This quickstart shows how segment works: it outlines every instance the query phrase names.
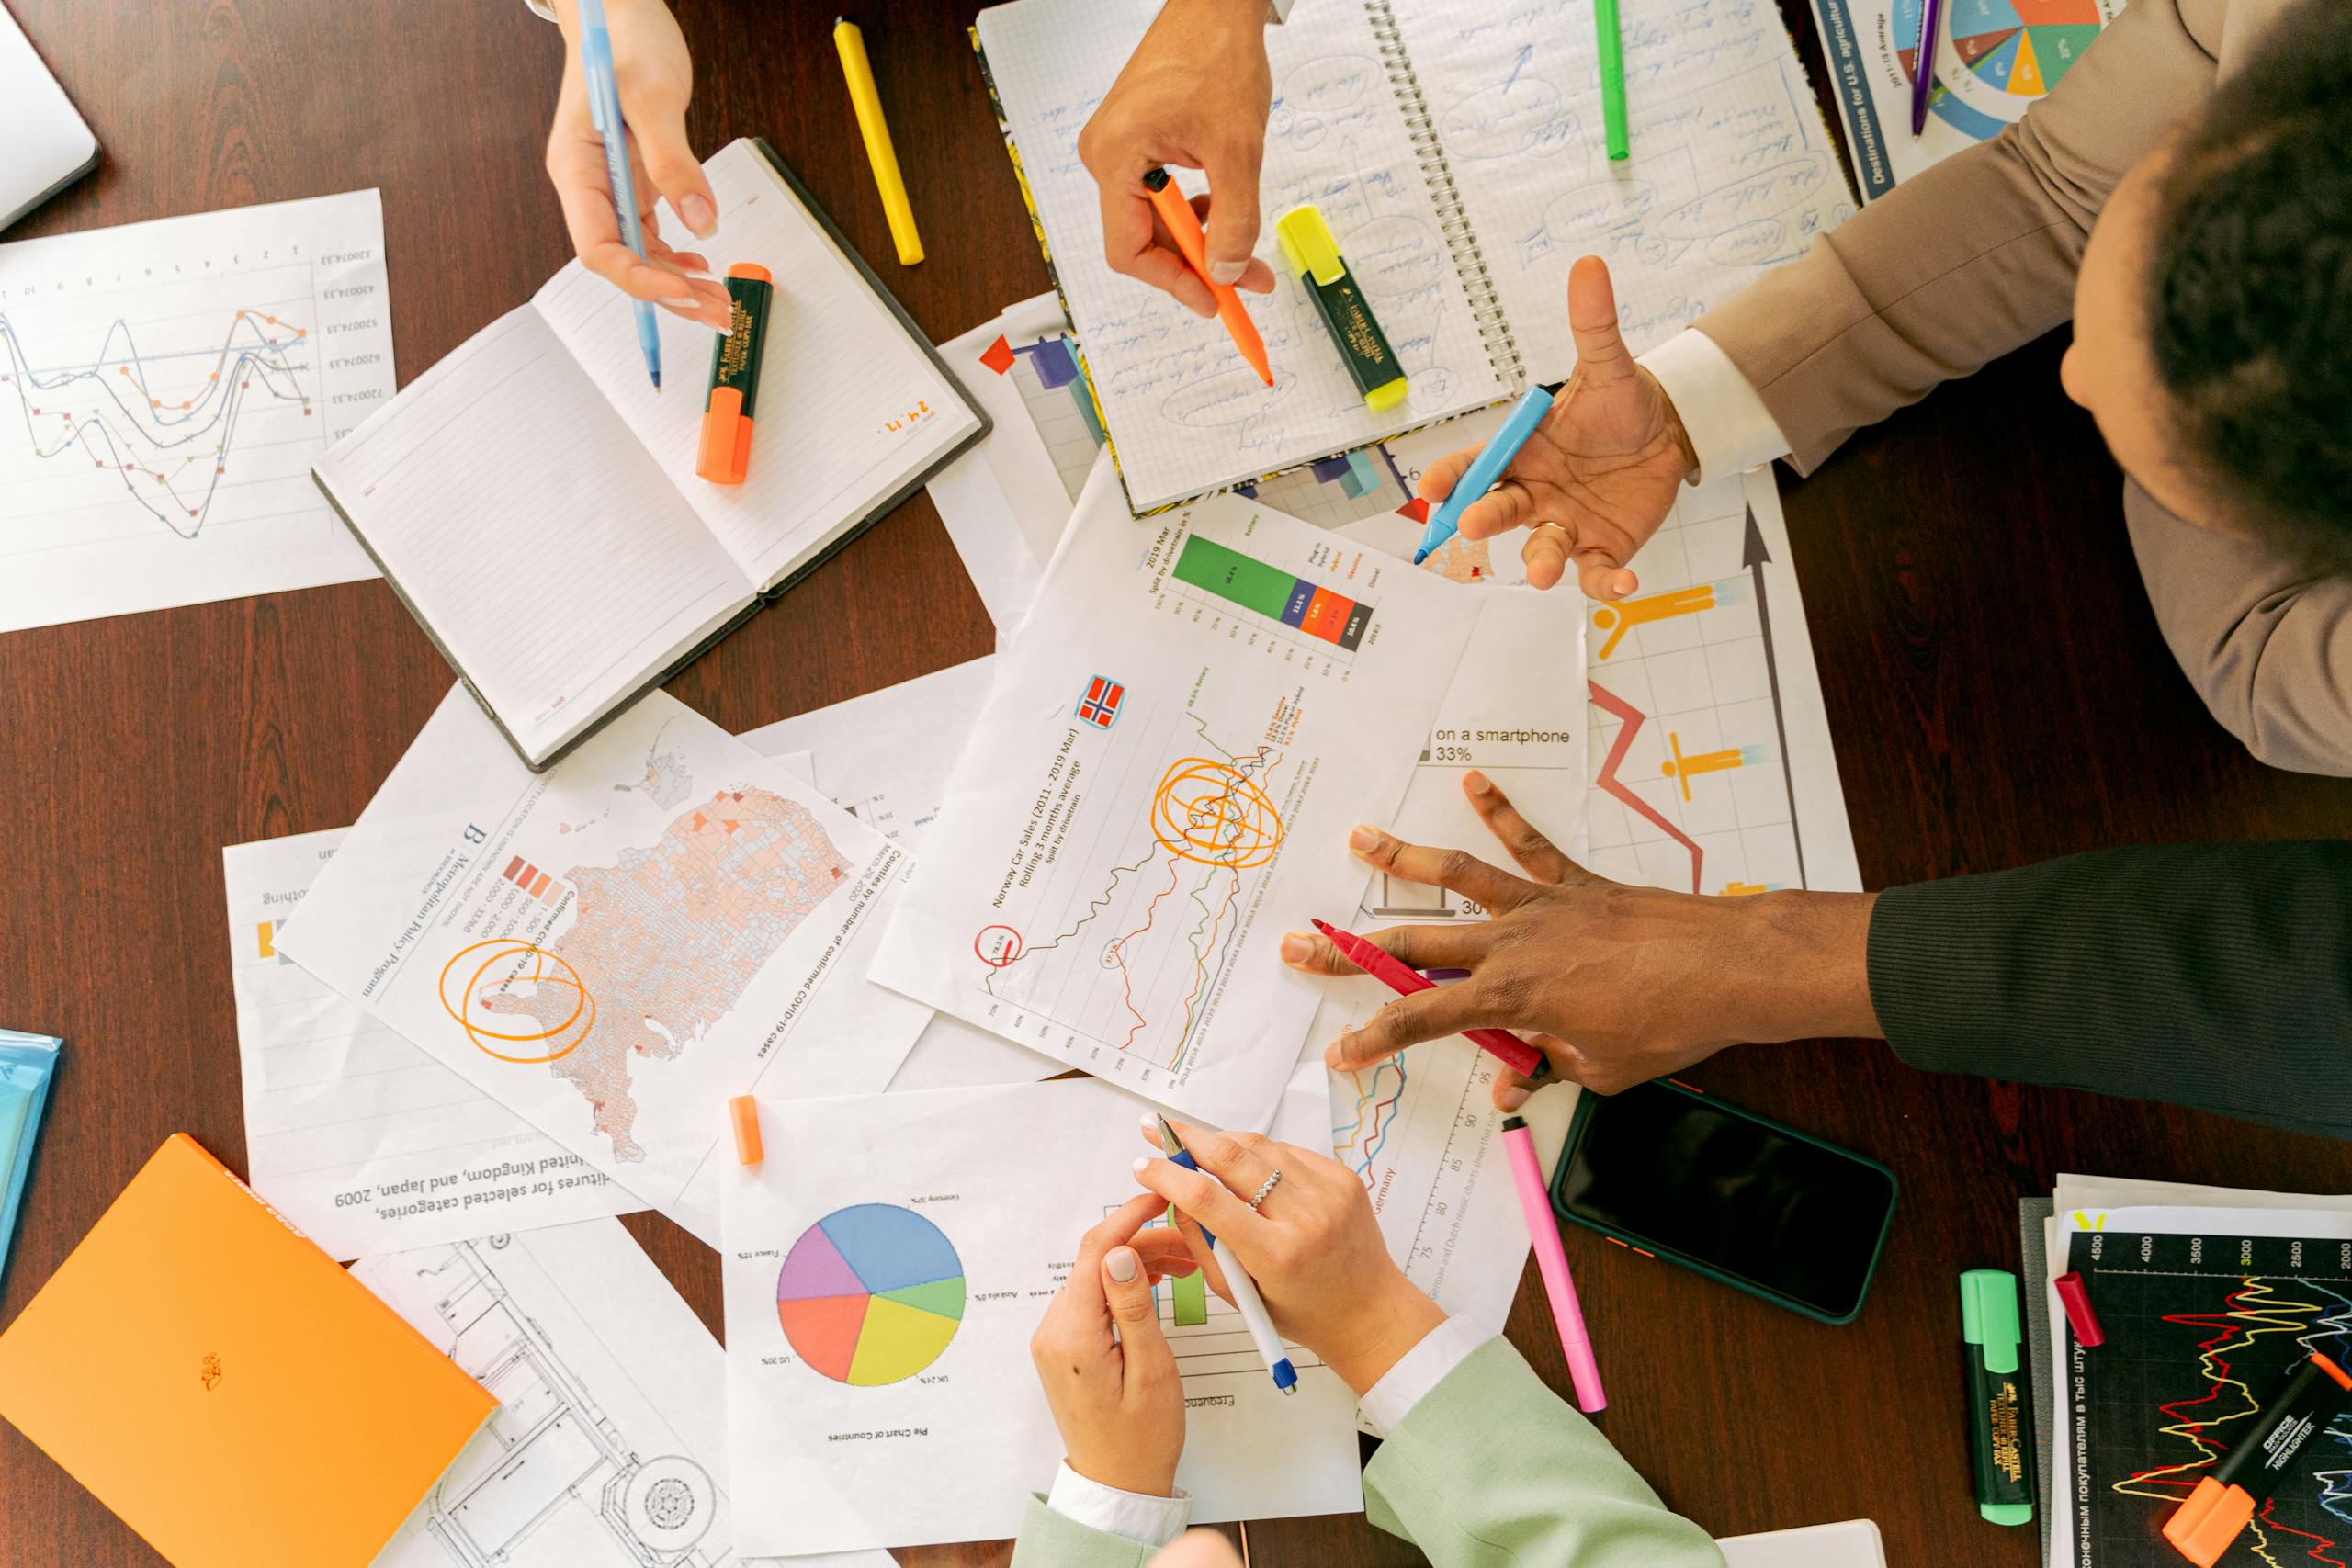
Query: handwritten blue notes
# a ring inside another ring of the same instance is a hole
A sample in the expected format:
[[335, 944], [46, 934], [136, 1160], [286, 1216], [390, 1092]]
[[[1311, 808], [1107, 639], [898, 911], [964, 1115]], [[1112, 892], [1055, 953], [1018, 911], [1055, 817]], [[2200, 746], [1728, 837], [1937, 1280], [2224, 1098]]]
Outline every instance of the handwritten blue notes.
[[1630, 160], [1611, 164], [1605, 155], [1591, 0], [1392, 1], [1396, 24], [1504, 313], [1531, 379], [1561, 380], [1575, 363], [1564, 303], [1566, 271], [1578, 255], [1596, 253], [1611, 264], [1623, 333], [1637, 353], [1663, 341], [1851, 213], [1852, 201], [1816, 101], [1772, 0], [1620, 0], [1632, 149]]
[[[1398, 430], [1488, 403], [1514, 389], [1498, 371], [1473, 312], [1370, 16], [1356, 0], [1301, 0], [1290, 23], [1267, 31], [1273, 95], [1261, 186], [1261, 254], [1272, 255], [1272, 218], [1300, 201], [1320, 205], [1412, 381], [1408, 403], [1382, 415], [1369, 412], [1299, 282], [1280, 265], [1273, 295], [1243, 295], [1267, 347], [1276, 383], [1267, 389], [1238, 356], [1219, 322], [1199, 319], [1157, 290], [1112, 272], [1105, 261], [1097, 187], [1077, 155], [1077, 139], [1159, 8], [1158, 0], [1029, 0], [981, 12], [978, 30], [1134, 507], [1148, 508], [1362, 445]], [[1191, 195], [1208, 187], [1196, 171], [1170, 170]]]

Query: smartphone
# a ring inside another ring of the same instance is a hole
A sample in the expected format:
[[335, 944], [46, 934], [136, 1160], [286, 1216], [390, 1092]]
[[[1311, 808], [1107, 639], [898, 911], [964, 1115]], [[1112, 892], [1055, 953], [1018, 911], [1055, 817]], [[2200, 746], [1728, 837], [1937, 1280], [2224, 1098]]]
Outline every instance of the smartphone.
[[1663, 1260], [1673, 1262], [1819, 1321], [1843, 1325], [1858, 1314], [1891, 1223], [1896, 1194], [1894, 1174], [1881, 1163], [1668, 1080], [1656, 1080], [1610, 1097], [1582, 1093], [1553, 1183], [1553, 1204], [1560, 1217]]

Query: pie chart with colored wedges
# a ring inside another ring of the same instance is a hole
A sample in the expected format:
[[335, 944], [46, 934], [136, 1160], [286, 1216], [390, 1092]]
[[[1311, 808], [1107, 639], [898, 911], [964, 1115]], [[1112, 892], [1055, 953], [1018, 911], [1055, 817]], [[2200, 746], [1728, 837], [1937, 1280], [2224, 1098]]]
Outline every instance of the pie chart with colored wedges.
[[[1930, 112], [1976, 140], [1988, 139], [2023, 117], [2029, 107], [2058, 85], [2120, 8], [2121, 0], [1948, 0], [1943, 8], [1936, 65], [1938, 88]], [[1925, 0], [1894, 0], [1889, 25], [1891, 38], [1900, 41], [1899, 61], [1906, 82], [1917, 77], [1917, 47]]]
[[925, 1371], [943, 1354], [959, 1328], [967, 1288], [961, 1260], [944, 1234], [927, 1218], [905, 1207], [865, 1203], [838, 1210], [812, 1224], [789, 1249], [778, 1275], [777, 1309], [780, 1324], [794, 1349], [812, 1370], [853, 1387], [896, 1383]]

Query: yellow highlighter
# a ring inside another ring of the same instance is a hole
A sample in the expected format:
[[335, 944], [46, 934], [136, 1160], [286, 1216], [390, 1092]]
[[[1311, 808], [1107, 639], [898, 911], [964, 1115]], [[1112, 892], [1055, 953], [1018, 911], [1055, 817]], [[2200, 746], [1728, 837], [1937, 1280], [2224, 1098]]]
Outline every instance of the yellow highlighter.
[[1404, 400], [1409, 389], [1408, 379], [1357, 282], [1347, 268], [1326, 220], [1317, 208], [1309, 204], [1292, 209], [1276, 220], [1276, 236], [1287, 262], [1309, 292], [1369, 410], [1385, 412]]
[[924, 260], [922, 245], [859, 28], [845, 19], [838, 19], [833, 35], [866, 152], [901, 265], [910, 266]]

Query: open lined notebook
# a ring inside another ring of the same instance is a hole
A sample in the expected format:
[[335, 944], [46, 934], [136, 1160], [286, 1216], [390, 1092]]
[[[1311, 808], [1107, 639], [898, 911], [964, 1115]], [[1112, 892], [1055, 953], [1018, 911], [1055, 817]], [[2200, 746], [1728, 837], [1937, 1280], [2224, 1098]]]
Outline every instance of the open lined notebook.
[[523, 307], [501, 318], [426, 372], [314, 465], [315, 478], [475, 696], [532, 769], [544, 769], [641, 691], [661, 682], [985, 434], [989, 424], [920, 333], [764, 143], [738, 140], [706, 163], [721, 217], [715, 239], [695, 243], [663, 207], [662, 237], [705, 254], [718, 274], [738, 260], [762, 264], [774, 276], [748, 482], [719, 487], [693, 473], [714, 335], [660, 311], [667, 391], [650, 387], [626, 299], [574, 260]]
[[[1625, 334], [1636, 353], [1665, 339], [1850, 213], [1853, 202], [1819, 108], [1775, 6], [1748, 0], [1621, 0], [1633, 156], [1612, 164], [1603, 148], [1592, 0], [1303, 0], [1266, 35], [1274, 91], [1261, 178], [1261, 254], [1272, 256], [1272, 219], [1297, 202], [1317, 202], [1411, 378], [1410, 400], [1383, 415], [1366, 411], [1307, 298], [1281, 265], [1272, 296], [1244, 295], [1275, 369], [1270, 390], [1243, 365], [1223, 330], [1104, 264], [1096, 185], [1077, 156], [1077, 138], [1159, 8], [1158, 0], [1018, 0], [980, 12], [975, 35], [1133, 507], [1143, 511], [1340, 452], [1568, 376], [1575, 363], [1563, 299], [1568, 265], [1587, 253], [1611, 263]], [[1189, 193], [1207, 188], [1197, 172], [1176, 170]]]

